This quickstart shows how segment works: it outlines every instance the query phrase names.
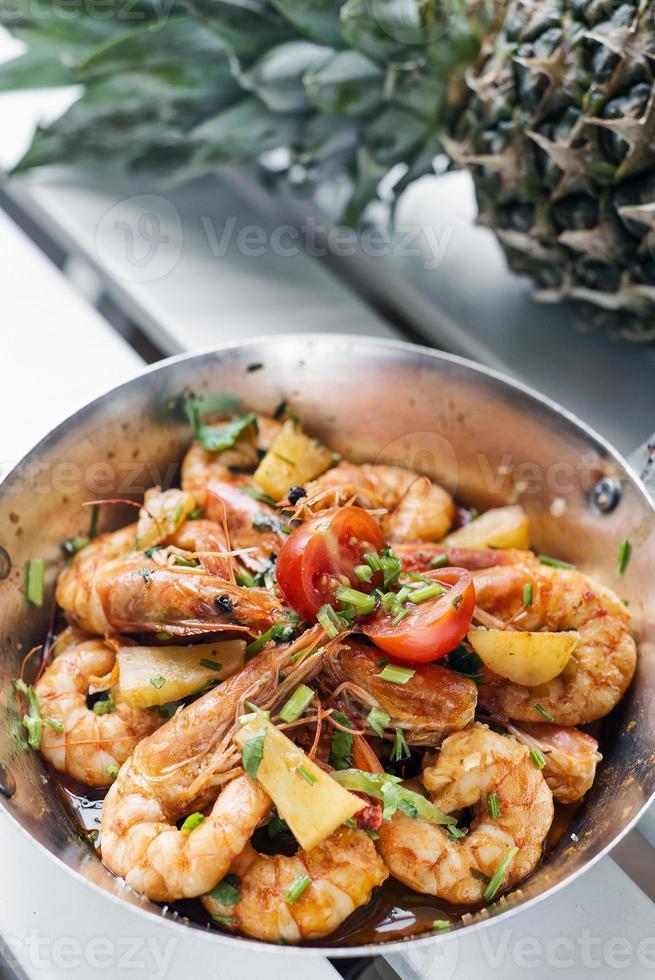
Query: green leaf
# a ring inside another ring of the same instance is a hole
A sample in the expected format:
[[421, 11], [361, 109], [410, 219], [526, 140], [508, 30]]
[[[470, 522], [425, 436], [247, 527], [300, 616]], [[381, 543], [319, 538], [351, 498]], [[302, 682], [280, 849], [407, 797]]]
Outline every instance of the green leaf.
[[304, 79], [305, 88], [309, 99], [314, 105], [327, 115], [340, 115], [354, 117], [366, 115], [374, 111], [384, 100], [384, 73], [378, 65], [357, 51], [342, 51], [334, 54], [319, 66], [307, 72]]
[[228, 873], [208, 894], [221, 904], [225, 906], [232, 906], [236, 904], [240, 901], [240, 881], [239, 876], [235, 873]]
[[222, 424], [208, 425], [200, 422], [198, 404], [195, 399], [190, 398], [187, 403], [187, 413], [194, 431], [194, 436], [204, 449], [211, 452], [221, 452], [235, 445], [240, 436], [248, 429], [257, 425], [256, 416], [252, 413]]
[[17, 57], [0, 65], [0, 91], [6, 92], [11, 90], [54, 87], [72, 84], [74, 80], [70, 71], [66, 69], [56, 55], [36, 49], [32, 49]]
[[242, 762], [245, 772], [255, 780], [258, 769], [263, 757], [265, 737], [266, 732], [265, 729], [258, 729], [244, 744], [242, 750]]
[[303, 82], [305, 74], [323, 64], [330, 55], [330, 49], [305, 41], [291, 41], [280, 45], [267, 52], [247, 71], [239, 73], [239, 79], [244, 88], [256, 94], [266, 106], [275, 112], [286, 113], [308, 110], [310, 104]]
[[271, 0], [272, 4], [284, 18], [295, 26], [298, 31], [315, 42], [335, 46], [343, 46], [339, 20], [339, 11], [342, 0]]
[[248, 161], [252, 161], [265, 151], [292, 144], [300, 131], [301, 121], [296, 114], [275, 114], [256, 97], [248, 97], [228, 109], [210, 117], [190, 132], [197, 147], [191, 165]]
[[225, 47], [241, 59], [252, 59], [292, 36], [293, 32], [266, 0], [185, 0], [185, 5], [200, 18], [206, 22]]
[[[352, 766], [353, 736], [347, 732], [336, 729], [332, 736], [329, 761], [331, 766], [338, 771], [347, 769]], [[345, 727], [351, 728], [350, 720], [341, 712], [336, 710], [332, 712], [332, 716], [337, 722]]]

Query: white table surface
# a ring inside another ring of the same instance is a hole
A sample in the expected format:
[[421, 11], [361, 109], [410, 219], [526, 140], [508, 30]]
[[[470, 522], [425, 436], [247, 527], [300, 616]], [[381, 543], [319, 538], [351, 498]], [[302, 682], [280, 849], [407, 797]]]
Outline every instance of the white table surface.
[[[115, 265], [123, 254], [104, 215], [122, 198], [61, 176], [44, 177], [18, 189], [17, 195], [109, 283], [167, 351], [206, 345], [215, 339], [272, 329], [349, 329], [389, 335], [398, 331], [341, 283], [324, 264], [306, 258], [263, 255], [263, 263], [235, 248], [216, 261], [204, 227], [192, 224], [200, 214], [218, 220], [237, 211], [241, 222], [254, 223], [270, 232], [279, 220], [264, 201], [243, 203], [227, 184], [218, 186], [211, 199], [198, 205], [191, 190], [181, 196], [182, 249], [173, 267], [154, 280], [135, 281], [134, 267]], [[336, 976], [327, 961], [295, 962], [272, 954], [218, 953], [216, 945], [180, 934], [170, 947], [168, 932], [153, 919], [146, 927], [126, 908], [110, 906], [90, 890], [82, 903], [79, 890], [66, 871], [41, 859], [0, 808], [0, 866], [3, 870], [0, 931], [31, 980], [94, 980], [99, 976], [150, 977], [154, 980], [180, 980], [185, 976], [300, 978], [310, 971], [318, 978]], [[137, 370], [141, 360], [7, 218], [0, 214], [0, 283], [2, 336], [10, 340], [0, 392], [0, 460], [12, 461], [50, 426], [88, 399]], [[495, 924], [472, 936], [454, 936], [424, 952], [388, 958], [401, 977], [467, 980], [472, 976], [551, 977], [566, 969], [579, 975], [649, 977], [655, 970], [655, 920], [652, 902], [611, 858], [604, 859], [567, 890], [504, 924]], [[14, 96], [0, 96], [0, 122], [5, 107], [25, 121], [65, 103], [67, 93], [47, 93], [41, 100], [23, 96], [19, 113]], [[653, 870], [653, 851], [638, 834], [632, 848], [642, 866]], [[642, 432], [622, 430], [625, 445], [648, 434], [640, 413]], [[655, 821], [650, 814], [641, 824], [645, 836], [655, 843]], [[474, 338], [467, 341], [484, 360], [484, 347]], [[142, 201], [127, 213], [130, 222], [143, 211]], [[651, 381], [642, 409], [654, 404]], [[164, 249], [156, 259], [165, 267], [171, 255]], [[109, 234], [103, 259], [102, 234]]]

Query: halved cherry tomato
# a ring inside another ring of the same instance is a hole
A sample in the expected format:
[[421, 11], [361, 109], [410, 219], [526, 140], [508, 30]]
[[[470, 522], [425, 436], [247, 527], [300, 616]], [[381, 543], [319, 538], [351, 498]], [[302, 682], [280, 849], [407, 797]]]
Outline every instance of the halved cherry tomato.
[[364, 555], [369, 552], [379, 552], [386, 545], [379, 524], [363, 509], [351, 505], [337, 509], [322, 512], [301, 525], [288, 536], [279, 552], [276, 569], [277, 581], [289, 605], [306, 620], [312, 621], [323, 604], [333, 602], [336, 586], [348, 584], [362, 591], [370, 591], [375, 585], [358, 582], [354, 572], [355, 565], [364, 563]]
[[447, 592], [414, 606], [408, 604], [409, 614], [394, 626], [392, 617], [381, 610], [360, 624], [360, 629], [380, 648], [398, 660], [419, 663], [434, 661], [455, 648], [464, 638], [469, 630], [475, 604], [475, 591], [471, 574], [463, 568], [447, 568], [427, 573], [427, 577], [449, 588]]

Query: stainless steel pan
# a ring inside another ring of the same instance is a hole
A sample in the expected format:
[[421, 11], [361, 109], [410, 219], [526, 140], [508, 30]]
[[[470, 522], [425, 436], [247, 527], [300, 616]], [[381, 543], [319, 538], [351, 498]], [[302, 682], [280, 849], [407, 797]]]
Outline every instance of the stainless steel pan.
[[[139, 497], [147, 486], [171, 480], [191, 435], [181, 407], [183, 393], [229, 393], [258, 411], [269, 412], [286, 397], [309, 428], [351, 459], [405, 461], [446, 482], [464, 502], [482, 507], [519, 500], [531, 515], [536, 549], [567, 559], [616, 590], [631, 603], [641, 654], [635, 682], [604, 728], [604, 762], [584, 808], [571, 828], [581, 838], [574, 847], [567, 835], [523, 886], [492, 907], [493, 914], [505, 916], [563, 886], [606, 852], [636, 820], [655, 791], [655, 717], [651, 706], [655, 697], [655, 511], [643, 484], [611, 446], [571, 415], [526, 388], [462, 359], [414, 346], [376, 339], [310, 335], [248, 341], [165, 361], [86, 406], [53, 431], [10, 473], [0, 488], [0, 665], [1, 699], [0, 785], [3, 806], [48, 856], [146, 915], [163, 915], [160, 909], [131, 895], [102, 866], [77, 836], [74, 823], [45, 773], [39, 754], [19, 750], [15, 734], [20, 725], [11, 686], [26, 651], [42, 640], [48, 625], [48, 601], [41, 611], [27, 607], [23, 591], [25, 561], [34, 556], [47, 559], [46, 591], [50, 596], [61, 562], [60, 541], [86, 530], [89, 514], [80, 504], [92, 497]], [[333, 956], [381, 952], [381, 945], [283, 951], [300, 956], [320, 952]], [[634, 552], [624, 577], [617, 576], [617, 549], [623, 537], [631, 540]], [[103, 508], [101, 527], [113, 527], [131, 517], [111, 507]], [[471, 915], [461, 928], [475, 929], [490, 918], [487, 911]], [[252, 945], [247, 940], [215, 934], [216, 943]], [[412, 943], [439, 941], [428, 936]], [[172, 930], [183, 927], [168, 918]]]

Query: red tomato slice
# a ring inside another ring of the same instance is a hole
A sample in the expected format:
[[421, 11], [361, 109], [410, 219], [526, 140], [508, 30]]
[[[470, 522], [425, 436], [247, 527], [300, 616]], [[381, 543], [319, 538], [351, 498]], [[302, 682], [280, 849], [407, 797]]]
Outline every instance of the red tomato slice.
[[277, 582], [288, 604], [307, 621], [312, 621], [323, 604], [333, 602], [336, 586], [348, 584], [362, 591], [370, 591], [375, 585], [358, 582], [354, 573], [355, 566], [364, 562], [364, 555], [369, 552], [379, 552], [385, 545], [384, 537], [378, 523], [363, 509], [352, 506], [322, 512], [304, 523], [288, 536], [279, 552], [276, 569]]
[[360, 629], [379, 647], [397, 660], [419, 663], [434, 661], [455, 648], [465, 637], [470, 627], [475, 604], [475, 591], [471, 574], [463, 568], [448, 568], [427, 573], [427, 577], [451, 588], [441, 595], [414, 606], [409, 605], [410, 613], [394, 627], [393, 617], [380, 610], [360, 625]]

